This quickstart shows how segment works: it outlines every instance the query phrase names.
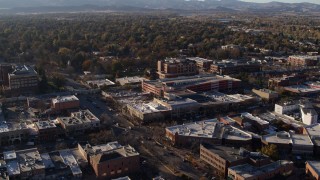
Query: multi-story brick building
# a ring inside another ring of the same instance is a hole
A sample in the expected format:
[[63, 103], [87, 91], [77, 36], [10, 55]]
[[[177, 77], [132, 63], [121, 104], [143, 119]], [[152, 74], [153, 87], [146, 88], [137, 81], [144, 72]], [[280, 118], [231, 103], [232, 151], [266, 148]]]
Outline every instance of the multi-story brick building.
[[47, 121], [39, 121], [34, 123], [36, 128], [36, 130], [38, 134], [38, 140], [43, 141], [51, 141], [56, 140], [56, 139], [60, 133], [59, 129], [58, 128], [54, 123]]
[[270, 78], [268, 81], [268, 87], [271, 88], [283, 87], [292, 85], [303, 84], [301, 83], [305, 82], [305, 75], [301, 75], [293, 74], [294, 75], [280, 77], [274, 78]]
[[288, 63], [293, 66], [316, 66], [318, 63], [320, 59], [320, 56], [289, 56], [288, 59]]
[[221, 177], [226, 178], [228, 173], [228, 168], [231, 167], [243, 164], [248, 163], [255, 166], [262, 166], [270, 163], [270, 158], [258, 152], [252, 152], [248, 151], [243, 148], [238, 148], [223, 146], [215, 146], [207, 144], [201, 144], [200, 147], [200, 159], [204, 161], [212, 166], [216, 169], [218, 173], [217, 175]]
[[80, 152], [83, 156], [87, 158], [93, 168], [96, 175], [97, 179], [107, 179], [121, 177], [139, 171], [140, 167], [140, 156], [138, 152], [134, 148], [129, 145], [125, 146], [120, 145], [118, 142], [109, 142], [111, 143], [94, 146], [89, 145], [91, 144], [86, 144], [82, 146], [79, 143], [78, 147]]
[[320, 155], [320, 124], [318, 123], [313, 124], [308, 126], [305, 126], [303, 129], [303, 134], [311, 136], [310, 137], [310, 138], [312, 141], [314, 145], [314, 154], [316, 155]]
[[277, 99], [279, 97], [279, 93], [278, 93], [275, 91], [274, 91], [267, 89], [252, 89], [252, 92], [259, 96], [263, 99], [268, 100], [268, 101]]
[[167, 79], [155, 80], [149, 81], [147, 82], [143, 81], [142, 84], [142, 90], [145, 92], [149, 92], [156, 96], [161, 97], [163, 96], [165, 92], [172, 92], [178, 90], [186, 90], [186, 89], [197, 92], [212, 91], [210, 90], [224, 91], [236, 89], [240, 87], [241, 82], [242, 81], [228, 76], [205, 75], [196, 75], [198, 76], [183, 77]]
[[26, 65], [22, 65], [24, 66], [17, 66], [12, 72], [8, 74], [9, 86], [7, 90], [9, 90], [11, 94], [17, 94], [32, 93], [38, 90], [38, 83], [39, 81], [37, 72], [30, 66]]
[[271, 179], [277, 175], [287, 174], [291, 172], [295, 169], [294, 165], [292, 161], [280, 160], [260, 167], [256, 167], [252, 165], [248, 164], [244, 164], [236, 166], [230, 167], [228, 170], [228, 179], [235, 180], [252, 180], [257, 179], [262, 180]]
[[58, 117], [57, 119], [60, 123], [62, 127], [68, 135], [73, 133], [77, 134], [79, 133], [83, 133], [88, 130], [93, 130], [99, 128], [100, 128], [100, 120], [95, 116], [88, 110], [81, 110], [77, 112], [72, 112], [70, 117]]
[[11, 72], [12, 72], [13, 69], [11, 64], [0, 64], [0, 80], [1, 84], [5, 86], [9, 86], [9, 78], [8, 74]]
[[195, 61], [189, 60], [185, 58], [179, 58], [181, 59], [173, 58], [169, 58], [162, 61], [158, 61], [157, 70], [158, 68], [158, 74], [160, 79], [169, 78], [175, 78], [181, 76], [192, 76], [198, 74], [197, 66]]
[[172, 144], [180, 146], [186, 146], [191, 144], [194, 142], [213, 144], [224, 144], [228, 145], [237, 146], [237, 147], [247, 145], [251, 145], [252, 139], [252, 135], [239, 129], [229, 125], [225, 125], [221, 123], [216, 119], [212, 119], [208, 120], [201, 121], [180, 125], [172, 126], [166, 128], [166, 137], [171, 140]]
[[198, 70], [205, 71], [206, 71], [210, 70], [210, 66], [213, 62], [213, 60], [206, 59], [197, 57], [191, 57], [187, 58], [188, 60], [195, 61], [197, 66]]
[[78, 98], [76, 96], [72, 95], [73, 96], [65, 96], [54, 98], [51, 101], [51, 109], [53, 109], [55, 111], [59, 111], [69, 109], [75, 108], [79, 108], [80, 104], [80, 102]]
[[224, 62], [220, 63], [217, 63], [211, 64], [210, 69], [211, 72], [216, 73], [220, 75], [237, 74], [241, 72], [260, 72], [262, 67], [260, 64], [248, 63], [243, 63], [229, 62], [225, 63]]
[[7, 151], [3, 153], [4, 155], [4, 159], [6, 162], [8, 174], [10, 178], [15, 179], [30, 179], [28, 178], [37, 179], [44, 179], [45, 177], [45, 166], [40, 155], [38, 150], [35, 148], [31, 149], [28, 149], [16, 151]]
[[0, 145], [3, 146], [7, 145], [18, 144], [27, 140], [29, 135], [29, 130], [27, 126], [23, 123], [8, 123], [5, 121], [1, 121], [0, 119]]
[[292, 132], [287, 132], [281, 131], [283, 132], [279, 132], [262, 136], [261, 141], [264, 145], [268, 145], [273, 144], [277, 146], [279, 151], [287, 153], [299, 154], [304, 155], [311, 155], [313, 154], [314, 146], [311, 139], [310, 139], [309, 135], [300, 134], [296, 134]]

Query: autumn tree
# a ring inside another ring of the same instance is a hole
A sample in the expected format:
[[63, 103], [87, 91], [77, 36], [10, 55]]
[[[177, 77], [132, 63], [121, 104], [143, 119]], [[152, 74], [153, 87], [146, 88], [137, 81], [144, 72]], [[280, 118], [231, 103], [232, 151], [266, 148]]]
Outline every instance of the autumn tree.
[[268, 145], [264, 146], [261, 149], [261, 153], [262, 153], [268, 156], [273, 160], [278, 160], [279, 158], [279, 154], [277, 146], [273, 144]]

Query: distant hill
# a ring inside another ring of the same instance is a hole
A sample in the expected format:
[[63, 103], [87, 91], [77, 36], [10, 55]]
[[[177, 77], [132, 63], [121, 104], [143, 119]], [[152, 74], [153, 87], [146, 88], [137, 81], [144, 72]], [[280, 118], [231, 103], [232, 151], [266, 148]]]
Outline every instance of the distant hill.
[[155, 9], [197, 10], [205, 10], [216, 9], [230, 11], [230, 10], [243, 11], [276, 11], [309, 12], [320, 12], [320, 5], [309, 3], [282, 3], [278, 2], [262, 3], [253, 3], [236, 0], [27, 0], [0, 0], [0, 7], [0, 12], [5, 13], [52, 12], [84, 11], [111, 10], [113, 9], [120, 10]]

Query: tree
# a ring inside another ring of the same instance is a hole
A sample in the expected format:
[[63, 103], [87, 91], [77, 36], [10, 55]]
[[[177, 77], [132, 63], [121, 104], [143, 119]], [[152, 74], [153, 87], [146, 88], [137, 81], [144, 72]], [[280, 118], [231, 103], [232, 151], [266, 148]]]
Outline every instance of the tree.
[[88, 71], [90, 69], [91, 65], [92, 64], [90, 60], [85, 60], [82, 64], [82, 68], [84, 71]]
[[45, 71], [43, 71], [41, 77], [41, 79], [39, 83], [39, 90], [41, 93], [45, 93], [47, 91], [48, 87], [48, 82]]
[[61, 75], [56, 74], [56, 76], [55, 74], [52, 78], [52, 83], [59, 89], [64, 86], [66, 81], [65, 77], [64, 77]]
[[268, 156], [273, 160], [278, 160], [279, 158], [279, 154], [277, 146], [273, 144], [265, 146], [264, 145], [261, 149], [261, 153], [262, 153]]

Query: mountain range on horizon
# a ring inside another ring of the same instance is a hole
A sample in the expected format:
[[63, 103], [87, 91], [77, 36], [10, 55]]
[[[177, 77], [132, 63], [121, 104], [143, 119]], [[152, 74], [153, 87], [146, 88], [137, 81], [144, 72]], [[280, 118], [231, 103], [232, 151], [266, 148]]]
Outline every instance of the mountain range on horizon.
[[75, 9], [79, 11], [84, 10], [93, 10], [110, 9], [108, 10], [123, 8], [127, 10], [131, 7], [134, 9], [140, 8], [141, 9], [159, 9], [196, 10], [223, 9], [240, 11], [259, 10], [284, 11], [303, 12], [309, 12], [313, 11], [320, 12], [320, 4], [304, 3], [286, 3], [278, 2], [260, 3], [246, 2], [238, 0], [89, 0], [54, 0], [56, 1], [48, 0], [27, 0], [29, 1], [21, 0], [0, 0], [0, 10], [10, 12], [18, 13], [19, 12], [41, 11], [41, 9], [56, 11], [58, 9], [61, 11], [66, 11], [69, 9]]

